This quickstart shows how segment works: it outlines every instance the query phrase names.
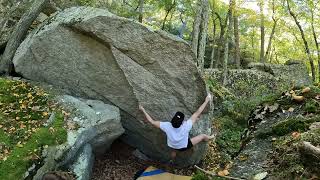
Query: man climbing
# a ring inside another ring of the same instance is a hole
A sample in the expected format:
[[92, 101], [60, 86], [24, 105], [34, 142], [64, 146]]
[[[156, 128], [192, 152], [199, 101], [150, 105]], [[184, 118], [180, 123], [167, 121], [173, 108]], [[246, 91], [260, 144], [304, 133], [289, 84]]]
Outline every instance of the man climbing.
[[184, 120], [184, 115], [183, 113], [178, 111], [174, 116], [171, 121], [172, 122], [164, 122], [153, 120], [150, 115], [146, 112], [143, 106], [139, 105], [139, 109], [143, 112], [147, 120], [154, 126], [158, 128], [159, 128], [166, 133], [167, 137], [167, 145], [174, 150], [171, 152], [171, 156], [172, 160], [175, 159], [177, 150], [178, 151], [185, 151], [191, 148], [195, 145], [203, 141], [209, 141], [209, 140], [214, 138], [214, 135], [209, 136], [205, 134], [201, 134], [190, 139], [189, 137], [189, 133], [194, 123], [196, 123], [196, 122], [208, 103], [211, 99], [211, 95], [209, 93], [204, 102], [198, 109], [188, 120]]

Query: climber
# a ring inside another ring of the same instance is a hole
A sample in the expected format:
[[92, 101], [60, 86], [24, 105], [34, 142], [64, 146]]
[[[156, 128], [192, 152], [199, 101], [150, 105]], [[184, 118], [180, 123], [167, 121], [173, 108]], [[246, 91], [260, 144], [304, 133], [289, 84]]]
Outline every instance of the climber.
[[172, 122], [163, 122], [154, 120], [146, 111], [143, 106], [139, 105], [139, 109], [143, 112], [147, 120], [154, 126], [158, 128], [159, 128], [166, 133], [167, 137], [167, 145], [174, 150], [171, 153], [171, 160], [174, 160], [176, 156], [177, 151], [185, 151], [192, 148], [195, 145], [203, 141], [208, 141], [214, 138], [214, 134], [210, 136], [205, 134], [201, 134], [192, 138], [189, 138], [189, 133], [194, 123], [196, 123], [196, 122], [208, 103], [211, 99], [211, 95], [209, 93], [204, 102], [198, 109], [189, 119], [185, 120], [184, 119], [184, 115], [183, 113], [178, 111], [174, 116], [171, 121]]

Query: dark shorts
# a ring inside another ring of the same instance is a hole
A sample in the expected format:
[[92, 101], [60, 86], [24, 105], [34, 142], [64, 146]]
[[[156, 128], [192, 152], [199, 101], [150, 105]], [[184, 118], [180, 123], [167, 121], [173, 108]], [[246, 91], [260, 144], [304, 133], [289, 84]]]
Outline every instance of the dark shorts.
[[176, 149], [174, 150], [181, 151], [185, 151], [192, 148], [193, 146], [193, 145], [189, 137], [188, 139], [188, 144], [186, 148]]

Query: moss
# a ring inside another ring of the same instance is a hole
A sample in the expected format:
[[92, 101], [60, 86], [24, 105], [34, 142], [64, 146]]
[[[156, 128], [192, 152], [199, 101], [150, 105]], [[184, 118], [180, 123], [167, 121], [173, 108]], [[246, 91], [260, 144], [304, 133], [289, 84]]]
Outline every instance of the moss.
[[42, 150], [43, 146], [48, 145], [48, 146], [62, 143], [66, 141], [67, 133], [63, 126], [64, 124], [64, 118], [61, 112], [56, 111], [56, 118], [51, 127], [44, 127], [43, 125], [49, 117], [49, 113], [58, 108], [51, 104], [50, 96], [40, 88], [21, 81], [13, 81], [0, 78], [0, 138], [2, 147], [0, 150], [0, 179], [22, 179], [24, 174], [33, 162], [37, 162], [40, 161], [39, 157]]
[[320, 129], [314, 129], [312, 130], [311, 130], [302, 134], [301, 135], [301, 140], [309, 142], [313, 145], [315, 146], [319, 146], [320, 144]]
[[318, 112], [320, 107], [318, 106], [320, 106], [318, 102], [317, 101], [313, 99], [309, 99], [308, 101], [307, 99], [306, 105], [305, 103], [304, 110], [308, 113], [316, 113]]
[[305, 132], [313, 122], [319, 122], [320, 120], [319, 116], [317, 116], [310, 118], [306, 119], [297, 117], [290, 118], [279, 122], [272, 126], [272, 130], [273, 134], [277, 135], [282, 136], [294, 131]]
[[33, 134], [23, 147], [15, 147], [8, 158], [0, 163], [0, 179], [22, 179], [24, 174], [28, 168], [34, 161], [39, 160], [40, 153], [43, 146], [48, 145], [48, 146], [60, 144], [66, 141], [67, 136], [67, 132], [63, 127], [63, 117], [60, 112], [56, 117], [55, 121], [51, 127], [43, 127]]

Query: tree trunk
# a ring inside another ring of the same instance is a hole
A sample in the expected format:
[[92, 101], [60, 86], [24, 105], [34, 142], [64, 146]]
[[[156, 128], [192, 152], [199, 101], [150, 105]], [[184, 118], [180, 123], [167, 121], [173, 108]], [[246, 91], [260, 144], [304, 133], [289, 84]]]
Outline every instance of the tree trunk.
[[263, 0], [260, 0], [259, 4], [260, 8], [260, 13], [261, 23], [260, 27], [261, 33], [260, 50], [260, 62], [265, 63], [264, 55], [265, 55], [264, 51], [265, 35], [264, 17], [264, 12], [263, 14], [264, 6]]
[[320, 51], [319, 44], [317, 38], [317, 37], [314, 26], [314, 13], [312, 9], [311, 14], [311, 21], [312, 19], [311, 23], [313, 24], [311, 24], [313, 36], [315, 43], [317, 51], [318, 67], [318, 73], [319, 83], [320, 81]]
[[180, 28], [179, 29], [179, 37], [182, 38], [183, 38], [183, 34], [185, 29], [186, 29], [186, 24], [187, 26], [186, 21], [183, 21], [182, 14], [181, 12], [180, 17], [181, 23], [182, 23]]
[[[166, 12], [166, 14], [162, 24], [162, 28], [160, 29], [164, 30], [166, 21], [168, 16], [171, 11], [175, 6], [176, 2], [174, 1], [172, 5], [170, 7]], [[171, 17], [172, 19], [172, 16]]]
[[289, 0], [287, 0], [287, 4], [290, 15], [292, 16], [295, 22], [299, 29], [304, 45], [306, 54], [307, 54], [310, 64], [311, 68], [312, 76], [313, 81], [315, 82], [315, 68], [314, 64], [310, 51], [307, 40], [306, 40], [304, 32], [301, 25], [300, 24], [296, 16], [291, 9], [290, 6]]
[[9, 75], [13, 72], [14, 67], [13, 66], [12, 60], [17, 49], [21, 42], [25, 37], [28, 31], [28, 29], [32, 23], [37, 17], [43, 9], [49, 0], [36, 0], [32, 5], [32, 6], [21, 18], [10, 37], [3, 55], [2, 59], [0, 63], [0, 74], [4, 74]]
[[[213, 68], [214, 59], [215, 55], [215, 42], [216, 28], [216, 22], [217, 21], [213, 20], [213, 37], [212, 46], [212, 50], [210, 60], [210, 68]], [[212, 18], [214, 18], [213, 16], [212, 14]], [[217, 64], [217, 62], [214, 63]]]
[[191, 46], [192, 50], [196, 56], [196, 59], [198, 56], [198, 49], [199, 39], [200, 27], [201, 21], [202, 9], [202, 0], [198, 0], [197, 9], [195, 19], [193, 25], [192, 39]]
[[218, 65], [219, 63], [223, 65], [223, 62], [221, 57], [221, 53], [222, 49], [224, 46], [224, 39], [225, 29], [227, 25], [228, 15], [227, 15], [225, 23], [222, 22], [222, 20], [221, 16], [217, 13], [215, 11], [215, 13], [217, 16], [219, 20], [220, 24], [220, 35], [218, 43], [217, 54], [217, 61], [215, 65], [215, 68], [218, 68]]
[[200, 72], [203, 72], [204, 68], [204, 60], [206, 44], [207, 34], [208, 27], [209, 13], [209, 4], [208, 0], [202, 0], [203, 9], [202, 13], [202, 17], [200, 29], [201, 29], [199, 45], [198, 52], [198, 56], [197, 60], [198, 64], [198, 69], [199, 67]]
[[138, 18], [140, 23], [144, 22], [143, 21], [143, 10], [144, 6], [143, 8], [144, 4], [144, 0], [139, 0], [139, 17]]
[[15, 12], [18, 7], [20, 4], [20, 2], [18, 2], [14, 5], [5, 13], [4, 14], [3, 20], [0, 23], [0, 37], [1, 37], [3, 33], [5, 28], [7, 25], [9, 18], [13, 12]]
[[[223, 86], [225, 86], [227, 82], [228, 66], [229, 52], [228, 54], [229, 50], [229, 40], [231, 39], [232, 23], [233, 22], [228, 22], [229, 16], [231, 16], [231, 10], [229, 10], [228, 13], [227, 17], [227, 21], [226, 25], [228, 25], [228, 28], [225, 35], [226, 36], [225, 40], [224, 51], [225, 51], [224, 55], [223, 72]], [[231, 5], [233, 0], [230, 0], [230, 7], [228, 8], [231, 8]]]
[[239, 23], [238, 16], [235, 15], [234, 18], [234, 28], [235, 44], [235, 59], [237, 68], [240, 69], [241, 64], [240, 61], [240, 44], [239, 29]]
[[255, 33], [255, 27], [253, 27], [252, 32], [251, 41], [252, 55], [252, 59], [253, 57], [252, 61], [256, 60], [255, 59], [255, 39], [254, 41]]
[[268, 44], [266, 53], [264, 59], [266, 62], [269, 58], [269, 55], [271, 50], [272, 42], [274, 36], [277, 23], [277, 19], [276, 22], [275, 20], [272, 28], [272, 32], [271, 32]]
[[231, 31], [229, 31], [230, 37], [229, 35], [228, 44], [229, 48], [228, 49], [228, 53], [229, 53], [228, 57], [230, 62], [228, 63], [235, 64], [236, 64], [234, 56], [235, 55], [234, 51], [235, 53], [235, 46], [234, 42], [235, 44], [234, 35], [234, 14], [235, 4], [235, 0], [231, 0], [233, 1], [229, 1], [231, 2], [230, 9], [229, 24], [228, 29], [230, 25]]
[[266, 61], [268, 61], [269, 55], [271, 50], [272, 42], [275, 32], [275, 31], [277, 24], [278, 19], [275, 18], [275, 6], [274, 2], [275, 4], [274, 0], [273, 0], [272, 5], [273, 14], [272, 17], [274, 23], [272, 28], [272, 32], [271, 32], [268, 44], [266, 53], [264, 59]]

